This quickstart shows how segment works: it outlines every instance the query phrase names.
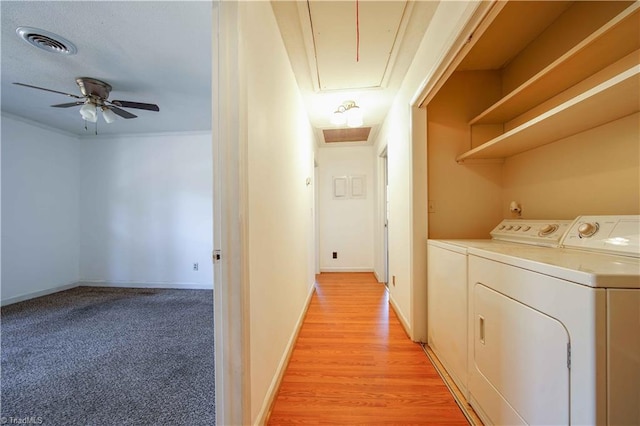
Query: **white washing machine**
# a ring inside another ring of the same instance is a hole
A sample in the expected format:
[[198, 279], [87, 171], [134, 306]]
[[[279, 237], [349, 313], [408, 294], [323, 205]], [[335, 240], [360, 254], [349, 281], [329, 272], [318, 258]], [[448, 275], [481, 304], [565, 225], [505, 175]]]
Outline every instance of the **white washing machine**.
[[469, 400], [468, 387], [468, 299], [467, 295], [468, 255], [469, 248], [511, 247], [523, 244], [547, 247], [558, 247], [562, 237], [572, 223], [570, 220], [521, 220], [505, 219], [491, 233], [492, 239], [478, 240], [428, 240], [428, 344], [440, 361], [464, 396]]
[[640, 216], [582, 216], [575, 220], [557, 248], [497, 244], [468, 248], [468, 355], [468, 400], [485, 424], [509, 425], [524, 424], [540, 425], [581, 424], [640, 425]]

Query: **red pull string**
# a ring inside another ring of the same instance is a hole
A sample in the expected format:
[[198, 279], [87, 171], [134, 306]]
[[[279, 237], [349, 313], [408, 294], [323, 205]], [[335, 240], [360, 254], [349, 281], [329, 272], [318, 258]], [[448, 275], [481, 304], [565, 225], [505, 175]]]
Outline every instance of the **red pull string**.
[[359, 52], [360, 40], [359, 19], [359, 0], [356, 0], [356, 59], [358, 63], [359, 61]]

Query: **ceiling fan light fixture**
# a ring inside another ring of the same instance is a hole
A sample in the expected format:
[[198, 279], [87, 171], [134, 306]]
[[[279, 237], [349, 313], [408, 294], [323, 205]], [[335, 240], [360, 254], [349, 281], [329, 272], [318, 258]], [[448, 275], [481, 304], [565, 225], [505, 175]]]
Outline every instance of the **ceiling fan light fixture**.
[[96, 107], [93, 103], [87, 102], [82, 106], [80, 110], [80, 114], [85, 121], [88, 121], [94, 123], [97, 121], [97, 112]]
[[114, 122], [115, 121], [117, 116], [116, 115], [112, 110], [107, 107], [103, 106], [101, 109], [102, 111], [102, 115], [106, 123], [110, 124]]

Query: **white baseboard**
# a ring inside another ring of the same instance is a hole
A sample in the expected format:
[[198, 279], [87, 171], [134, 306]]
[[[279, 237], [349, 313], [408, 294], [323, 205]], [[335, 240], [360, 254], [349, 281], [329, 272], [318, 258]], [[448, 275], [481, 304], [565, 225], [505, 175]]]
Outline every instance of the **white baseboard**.
[[320, 272], [346, 272], [344, 273], [351, 272], [374, 272], [374, 269], [366, 267], [332, 267], [328, 268], [324, 267], [320, 267]]
[[297, 338], [301, 329], [313, 295], [315, 291], [315, 286], [313, 284], [305, 302], [304, 308], [298, 318], [295, 329], [288, 342], [273, 379], [268, 389], [261, 408], [258, 414], [255, 424], [260, 425], [266, 424], [267, 420], [276, 397], [290, 359], [294, 349]]
[[399, 308], [393, 297], [391, 293], [389, 293], [389, 302], [405, 331], [408, 337], [413, 340], [413, 334], [410, 326], [408, 321]]
[[28, 293], [21, 295], [8, 298], [0, 300], [0, 306], [4, 306], [47, 295], [63, 291], [77, 287], [80, 283], [75, 282], [51, 288]]
[[80, 281], [77, 286], [98, 287], [131, 288], [148, 288], [171, 289], [194, 289], [213, 290], [213, 283], [209, 284], [193, 283], [167, 282], [140, 282], [114, 281], [91, 280], [89, 281]]

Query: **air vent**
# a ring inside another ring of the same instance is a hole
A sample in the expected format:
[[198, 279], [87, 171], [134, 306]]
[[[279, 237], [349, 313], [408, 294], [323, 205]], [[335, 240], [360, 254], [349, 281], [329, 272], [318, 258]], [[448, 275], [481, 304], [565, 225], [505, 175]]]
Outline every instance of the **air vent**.
[[71, 55], [76, 53], [77, 49], [71, 42], [60, 36], [44, 30], [30, 27], [20, 27], [15, 30], [18, 36], [28, 43], [33, 46], [49, 52], [67, 55]]

